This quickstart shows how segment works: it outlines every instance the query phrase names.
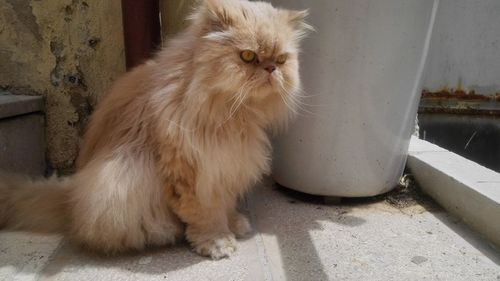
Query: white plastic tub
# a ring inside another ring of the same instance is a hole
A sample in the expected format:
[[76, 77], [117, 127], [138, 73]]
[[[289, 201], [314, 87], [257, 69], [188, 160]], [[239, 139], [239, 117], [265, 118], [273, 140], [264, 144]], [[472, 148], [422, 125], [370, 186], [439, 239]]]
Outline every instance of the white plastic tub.
[[304, 109], [290, 127], [286, 134], [276, 139], [273, 167], [273, 177], [281, 185], [311, 194], [348, 197], [371, 196], [386, 192], [396, 186], [404, 167], [410, 138], [413, 128], [420, 95], [420, 84], [438, 1], [432, 0], [274, 0], [273, 5], [299, 9], [308, 8], [311, 14], [308, 21], [318, 30], [305, 40], [301, 60], [301, 72], [305, 94], [310, 96], [304, 99]]

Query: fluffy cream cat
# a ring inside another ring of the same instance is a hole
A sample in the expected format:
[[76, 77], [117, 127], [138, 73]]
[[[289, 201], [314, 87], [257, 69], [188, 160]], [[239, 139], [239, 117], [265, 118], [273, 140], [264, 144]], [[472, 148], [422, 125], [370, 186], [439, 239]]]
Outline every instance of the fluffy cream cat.
[[274, 8], [269, 3], [235, 0], [205, 0], [192, 16], [189, 28], [175, 39], [153, 59], [134, 69], [119, 79], [94, 112], [84, 138], [77, 165], [77, 171], [72, 177], [33, 181], [5, 176], [0, 182], [0, 224], [12, 229], [47, 231], [64, 231], [76, 242], [98, 252], [112, 254], [128, 250], [140, 250], [147, 246], [171, 244], [184, 235], [197, 253], [214, 258], [229, 256], [236, 248], [235, 237], [243, 236], [251, 231], [249, 221], [235, 209], [236, 201], [269, 170], [271, 151], [267, 130], [283, 126], [294, 110], [299, 89], [298, 44], [308, 26], [304, 23], [305, 11], [293, 11]]

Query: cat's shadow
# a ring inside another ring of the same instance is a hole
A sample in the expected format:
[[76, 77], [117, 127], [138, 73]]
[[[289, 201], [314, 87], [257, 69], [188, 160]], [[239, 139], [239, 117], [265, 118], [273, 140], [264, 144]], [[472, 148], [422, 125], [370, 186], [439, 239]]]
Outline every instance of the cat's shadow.
[[[190, 248], [187, 242], [182, 242], [174, 246], [157, 247], [145, 250], [139, 253], [131, 253], [118, 256], [108, 257], [98, 256], [84, 251], [70, 243], [64, 241], [61, 245], [56, 254], [52, 257], [50, 262], [47, 267], [43, 269], [42, 276], [48, 277], [56, 275], [62, 272], [73, 272], [83, 268], [104, 269], [108, 270], [112, 269], [122, 272], [130, 272], [130, 274], [139, 273], [144, 273], [158, 276], [165, 275], [169, 272], [183, 269], [205, 261], [206, 259], [189, 250]], [[92, 272], [97, 272], [93, 269]]]

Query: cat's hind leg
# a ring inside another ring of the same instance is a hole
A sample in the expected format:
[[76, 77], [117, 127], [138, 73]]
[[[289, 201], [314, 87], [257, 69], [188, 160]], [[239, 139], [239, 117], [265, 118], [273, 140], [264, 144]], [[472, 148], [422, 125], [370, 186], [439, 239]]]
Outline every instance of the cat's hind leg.
[[95, 159], [87, 164], [75, 177], [75, 186], [70, 196], [72, 224], [70, 234], [73, 239], [93, 251], [108, 254], [112, 254], [130, 250], [140, 250], [149, 245], [159, 245], [172, 244], [183, 235], [183, 226], [169, 209], [166, 203], [165, 197], [160, 186], [154, 165], [153, 157], [145, 154], [120, 153], [109, 157]]

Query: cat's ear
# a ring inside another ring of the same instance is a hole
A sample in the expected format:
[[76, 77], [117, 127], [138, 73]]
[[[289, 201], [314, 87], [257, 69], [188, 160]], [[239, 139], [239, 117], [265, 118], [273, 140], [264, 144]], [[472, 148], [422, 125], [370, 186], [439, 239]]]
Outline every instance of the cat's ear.
[[299, 40], [306, 36], [308, 32], [313, 31], [315, 31], [314, 27], [313, 27], [306, 22], [306, 18], [307, 18], [309, 14], [309, 10], [305, 9], [307, 10], [287, 10], [286, 13], [286, 19], [289, 25], [295, 30], [297, 39]]
[[206, 19], [208, 20], [210, 25], [211, 31], [223, 31], [230, 27], [233, 23], [234, 19], [231, 15], [231, 10], [233, 6], [235, 0], [204, 0], [204, 7]]

